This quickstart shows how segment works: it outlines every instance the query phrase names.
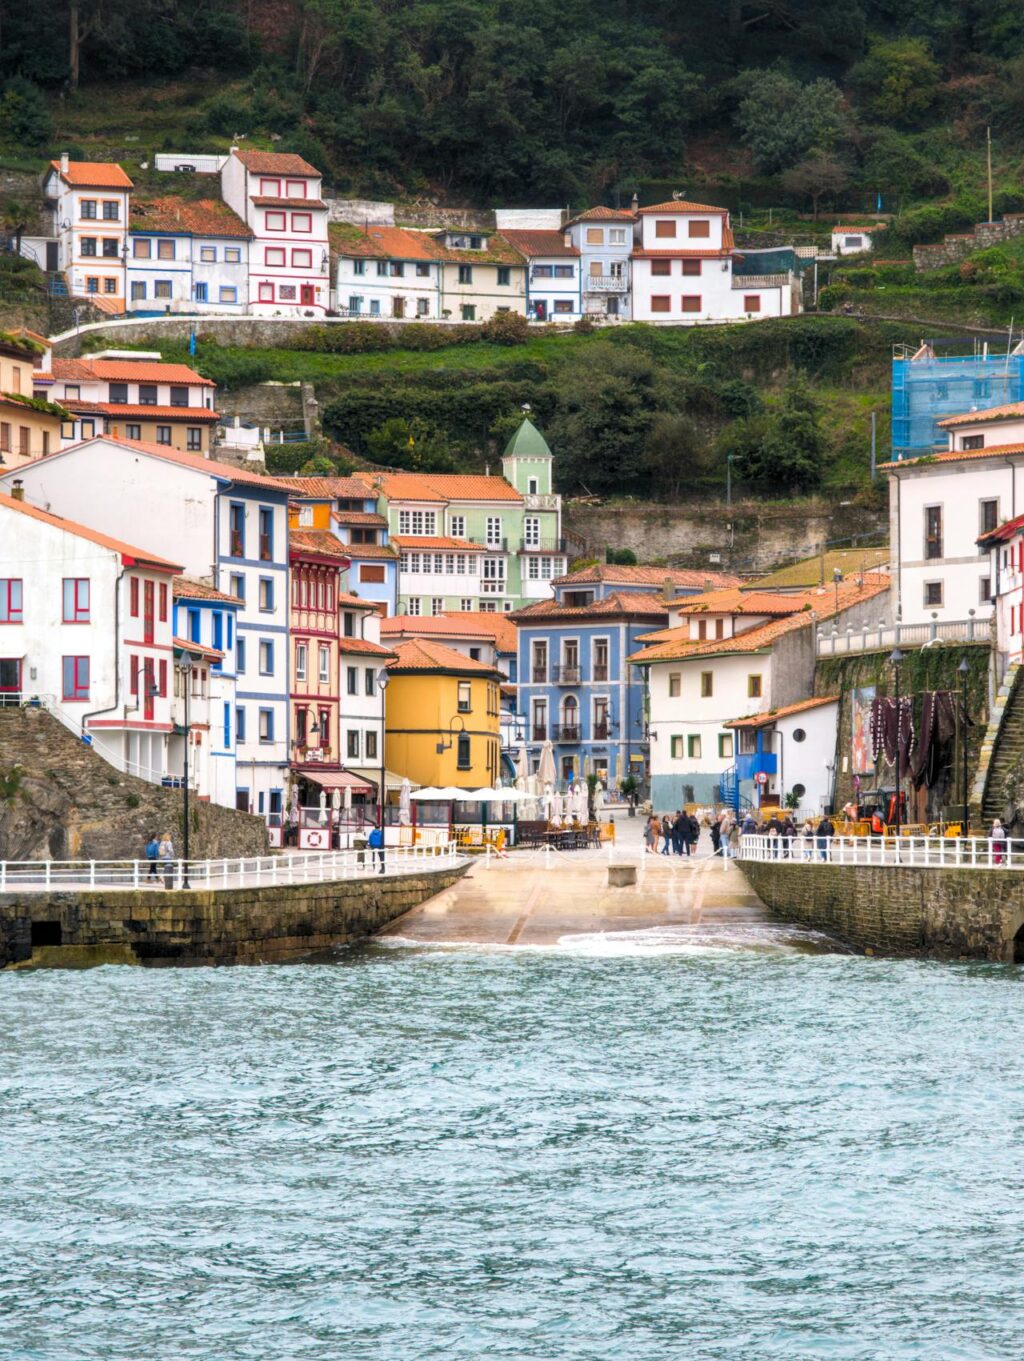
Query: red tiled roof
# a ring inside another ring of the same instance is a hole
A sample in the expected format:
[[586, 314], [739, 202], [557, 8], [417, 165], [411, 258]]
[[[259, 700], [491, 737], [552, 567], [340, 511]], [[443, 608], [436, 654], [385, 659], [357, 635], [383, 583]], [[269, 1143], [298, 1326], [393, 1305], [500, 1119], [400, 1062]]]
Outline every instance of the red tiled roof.
[[634, 215], [633, 210], [615, 209], [598, 205], [575, 216], [565, 224], [566, 228], [585, 222], [613, 222], [634, 221]]
[[338, 605], [348, 605], [370, 611], [382, 612], [385, 608], [382, 602], [378, 602], [364, 598], [352, 593], [340, 592], [337, 597]]
[[157, 419], [171, 421], [194, 423], [215, 423], [220, 419], [217, 412], [205, 407], [165, 407], [149, 405], [137, 405], [99, 402], [92, 404], [96, 410], [110, 416]]
[[455, 551], [463, 552], [482, 553], [486, 551], [484, 547], [466, 540], [440, 536], [416, 536], [394, 535], [390, 541], [401, 551], [414, 550]]
[[527, 258], [557, 256], [578, 257], [580, 253], [577, 247], [566, 243], [564, 231], [550, 230], [506, 230], [501, 234]]
[[357, 560], [380, 558], [389, 559], [397, 559], [397, 550], [389, 543], [387, 544], [350, 544], [344, 545], [347, 557]]
[[1024, 443], [1010, 443], [1012, 444], [995, 445], [975, 450], [954, 450], [888, 462], [879, 465], [880, 470], [893, 471], [905, 467], [924, 466], [1013, 455], [1024, 454]]
[[161, 232], [165, 233], [240, 238], [251, 238], [254, 234], [241, 218], [221, 199], [188, 200], [172, 196], [146, 200], [135, 199], [131, 204], [130, 227], [133, 233]]
[[118, 553], [126, 565], [136, 564], [162, 572], [177, 574], [182, 571], [182, 566], [151, 554], [144, 550], [90, 528], [75, 521], [63, 518], [0, 491], [0, 507], [10, 510]]
[[266, 207], [279, 207], [293, 209], [326, 209], [327, 205], [319, 199], [278, 197], [270, 196], [254, 196], [251, 201], [257, 206]]
[[641, 207], [638, 211], [640, 215], [655, 213], [668, 213], [672, 212], [685, 213], [708, 213], [728, 215], [728, 210], [721, 207], [682, 200], [671, 200], [657, 204]]
[[802, 608], [817, 608], [821, 595], [834, 589], [831, 582], [827, 587], [789, 594], [765, 590], [751, 591], [736, 587], [708, 592], [683, 600], [678, 607], [681, 613], [688, 615], [708, 614], [787, 615], [796, 612]]
[[706, 590], [740, 585], [741, 578], [732, 574], [697, 570], [633, 565], [625, 566], [599, 563], [556, 579], [554, 585], [604, 583], [615, 585], [628, 585], [637, 584], [661, 587], [668, 583], [678, 588], [685, 587]]
[[832, 233], [845, 232], [871, 233], [872, 232], [886, 229], [887, 223], [875, 223], [877, 224], [863, 225], [836, 224], [832, 229]]
[[778, 719], [790, 716], [819, 707], [838, 702], [839, 696], [814, 697], [764, 712], [739, 718], [725, 722], [723, 726], [731, 728], [755, 728], [768, 725]]
[[85, 380], [142, 382], [181, 385], [197, 385], [215, 387], [214, 383], [186, 365], [145, 360], [132, 361], [127, 360], [73, 359], [54, 358], [52, 362], [53, 378], [65, 381]]
[[[70, 447], [79, 448], [96, 440], [103, 440], [125, 448], [158, 457], [216, 478], [242, 485], [251, 485], [276, 491], [287, 492], [287, 484], [282, 480], [251, 472], [243, 466], [225, 464], [199, 454], [178, 450], [168, 446], [146, 441], [136, 441], [113, 435], [98, 435]], [[58, 451], [47, 457], [58, 458], [66, 451]]]
[[220, 591], [212, 586], [185, 576], [176, 576], [172, 584], [172, 594], [175, 599], [190, 600], [206, 600], [235, 605], [240, 605], [244, 603], [240, 598]]
[[943, 428], [977, 424], [992, 420], [997, 420], [1024, 417], [1024, 402], [1014, 402], [980, 410], [957, 414], [935, 422], [938, 426]]
[[320, 178], [320, 172], [297, 154], [261, 151], [257, 150], [235, 150], [233, 154], [251, 173]]
[[637, 249], [632, 252], [633, 258], [638, 259], [714, 258], [725, 258], [732, 255], [731, 245], [725, 245], [721, 248], [694, 249], [682, 244], [678, 247], [670, 249]]
[[500, 652], [514, 652], [517, 645], [518, 630], [508, 613], [467, 611], [431, 616], [398, 615], [381, 620], [381, 637], [398, 638], [403, 636], [416, 637], [491, 638]]
[[653, 593], [635, 592], [613, 592], [608, 595], [587, 605], [575, 606], [566, 605], [552, 599], [537, 601], [511, 614], [512, 621], [526, 625], [539, 620], [551, 620], [561, 618], [599, 617], [622, 617], [642, 619], [666, 620], [667, 608], [661, 597]]
[[[352, 637], [341, 636], [338, 640], [339, 653], [345, 655], [362, 655], [384, 657], [396, 657], [395, 649], [374, 643], [369, 640]], [[365, 606], [370, 602], [359, 602]]]
[[367, 499], [373, 495], [362, 482], [355, 477], [293, 476], [285, 479], [296, 488], [296, 494], [310, 499], [333, 500], [338, 498]]
[[437, 243], [426, 233], [387, 226], [370, 226], [364, 231], [347, 224], [329, 224], [331, 249], [339, 256], [379, 259], [396, 259], [420, 261], [435, 261], [440, 258]]
[[290, 528], [289, 533], [289, 551], [311, 553], [343, 559], [349, 558], [345, 547], [331, 531], [303, 528]]
[[100, 162], [70, 161], [66, 171], [62, 170], [60, 160], [52, 160], [50, 164], [68, 184], [77, 187], [121, 189], [132, 189], [133, 182], [119, 164], [114, 163]]
[[444, 672], [473, 675], [485, 675], [498, 679], [501, 675], [493, 667], [466, 657], [449, 647], [430, 639], [414, 639], [398, 643], [394, 650], [396, 660], [390, 664], [389, 669], [396, 672], [418, 671], [423, 672]]
[[978, 546], [988, 546], [992, 544], [1011, 540], [1019, 533], [1024, 530], [1024, 513], [1005, 522], [994, 529], [980, 535], [977, 540]]
[[330, 515], [333, 521], [343, 526], [374, 527], [387, 527], [388, 522], [386, 517], [372, 512], [344, 511], [335, 511]]
[[225, 655], [223, 651], [186, 639], [174, 637], [173, 644], [176, 649], [214, 661], [222, 661]]
[[367, 487], [378, 488], [390, 500], [407, 501], [498, 500], [521, 503], [524, 497], [502, 477], [495, 475], [449, 474], [396, 472], [376, 473], [362, 470], [355, 474]]

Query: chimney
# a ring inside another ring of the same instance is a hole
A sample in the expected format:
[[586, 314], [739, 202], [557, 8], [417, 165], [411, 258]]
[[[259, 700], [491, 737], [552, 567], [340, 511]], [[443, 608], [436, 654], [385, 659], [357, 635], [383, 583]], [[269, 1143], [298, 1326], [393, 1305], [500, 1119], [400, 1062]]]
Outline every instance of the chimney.
[[63, 152], [60, 157], [60, 169], [63, 175], [69, 171], [69, 155], [67, 152]]
[[638, 213], [639, 205], [638, 193], [634, 191], [631, 201], [631, 209], [634, 214]]
[[489, 463], [485, 465], [485, 474], [488, 478], [490, 475], [490, 465]]
[[663, 586], [663, 596], [666, 601], [673, 601], [676, 595], [676, 585], [670, 577], [666, 577]]
[[24, 501], [24, 494], [23, 479], [14, 479], [11, 494], [12, 498], [18, 501]]

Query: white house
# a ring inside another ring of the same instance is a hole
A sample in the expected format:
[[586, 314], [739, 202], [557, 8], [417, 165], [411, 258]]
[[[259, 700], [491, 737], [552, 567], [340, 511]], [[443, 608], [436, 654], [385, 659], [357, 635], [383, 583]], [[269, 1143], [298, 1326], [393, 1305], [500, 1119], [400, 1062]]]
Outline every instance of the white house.
[[349, 315], [401, 319], [441, 320], [442, 254], [432, 236], [427, 233], [387, 226], [367, 226], [364, 231], [350, 224], [332, 223], [329, 228], [333, 269], [335, 310]]
[[881, 465], [890, 477], [890, 541], [894, 551], [893, 606], [901, 622], [909, 624], [966, 619], [972, 614], [979, 619], [991, 618], [993, 587], [989, 552], [979, 547], [978, 540], [1014, 516], [1024, 494], [1024, 402], [957, 415], [939, 422], [949, 444], [945, 451]]
[[874, 233], [884, 230], [886, 223], [852, 226], [837, 224], [832, 230], [831, 240], [832, 254], [840, 256], [867, 253], [874, 249]]
[[120, 770], [160, 783], [168, 771], [168, 739], [172, 728], [171, 699], [172, 636], [171, 585], [178, 565], [82, 523], [64, 518], [25, 501], [18, 470], [0, 496], [0, 703], [40, 701]]
[[747, 763], [756, 764], [759, 756], [774, 758], [759, 764], [772, 768], [763, 770], [764, 781], [753, 781], [755, 807], [766, 801], [784, 806], [788, 797], [795, 799], [797, 808], [805, 813], [821, 814], [832, 806], [833, 799], [839, 702], [836, 695], [806, 699], [765, 712], [734, 720], [723, 725], [733, 732], [737, 767], [741, 771]]
[[1000, 524], [993, 530], [979, 536], [979, 549], [987, 555], [989, 579], [995, 619], [998, 674], [1001, 679], [1008, 666], [1024, 662], [1024, 513]]
[[589, 315], [629, 320], [631, 316], [631, 261], [636, 220], [636, 198], [632, 210], [613, 209], [601, 206], [589, 209], [567, 222], [564, 229], [580, 255], [580, 262], [583, 311]]
[[632, 258], [632, 307], [634, 320], [676, 325], [759, 319], [789, 315], [800, 310], [799, 287], [792, 273], [733, 278], [734, 241], [727, 210], [714, 206], [674, 200], [639, 209], [640, 239]]
[[[273, 841], [280, 839], [289, 762], [288, 555], [287, 522], [288, 484], [238, 467], [160, 445], [97, 437], [19, 468], [27, 502], [52, 511], [73, 514], [111, 534], [129, 533], [143, 523], [154, 551], [175, 556], [190, 577], [244, 602], [237, 615], [235, 736], [237, 768], [236, 805], [266, 817]], [[14, 473], [0, 480], [9, 486]]]
[[42, 269], [64, 272], [71, 295], [86, 296], [99, 308], [116, 313], [124, 311], [127, 275], [129, 204], [133, 182], [117, 163], [71, 161], [65, 153], [47, 169], [43, 179], [43, 193], [52, 217], [52, 236], [39, 243], [45, 257], [38, 261]]
[[321, 199], [321, 173], [296, 154], [233, 149], [221, 169], [221, 193], [226, 204], [241, 218], [252, 232], [249, 257], [249, 311], [258, 315], [323, 316], [330, 307], [330, 267], [327, 206]]
[[[192, 662], [189, 709], [189, 761], [199, 796], [226, 807], [236, 807], [236, 724], [235, 717], [237, 677], [236, 661], [237, 619], [244, 602], [205, 583], [180, 576], [173, 581], [175, 657]], [[185, 726], [185, 681], [176, 675], [174, 717], [178, 730]], [[182, 768], [184, 733], [178, 733], [171, 741], [173, 768]]]
[[395, 655], [381, 635], [381, 607], [360, 597], [342, 594], [338, 602], [341, 619], [338, 642], [339, 668], [338, 686], [339, 700], [339, 738], [341, 758], [345, 768], [364, 778], [379, 791], [381, 767], [384, 755], [384, 689], [377, 682], [386, 664]]
[[560, 320], [566, 322], [578, 320], [583, 310], [580, 268], [580, 251], [566, 230], [507, 230], [502, 232], [506, 240], [519, 252], [527, 263], [526, 288], [526, 310], [528, 318], [540, 322]]
[[228, 205], [214, 198], [196, 201], [172, 197], [142, 201], [136, 199], [131, 206], [128, 263], [129, 310], [134, 313], [197, 312], [246, 312], [248, 302], [249, 247], [253, 232]]

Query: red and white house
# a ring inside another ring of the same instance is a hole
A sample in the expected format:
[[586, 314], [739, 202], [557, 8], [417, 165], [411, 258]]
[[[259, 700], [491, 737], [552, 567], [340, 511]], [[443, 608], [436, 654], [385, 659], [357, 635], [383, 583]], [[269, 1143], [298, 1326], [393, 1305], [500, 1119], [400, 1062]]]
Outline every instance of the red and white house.
[[638, 209], [641, 235], [632, 255], [633, 320], [674, 325], [705, 324], [785, 316], [799, 310], [798, 291], [791, 274], [734, 276], [735, 244], [727, 209], [691, 202], [674, 200]]
[[1008, 666], [1024, 662], [1024, 515], [1018, 515], [978, 538], [979, 549], [988, 555], [990, 586], [996, 625], [996, 648], [1000, 664], [998, 670], [1000, 677]]
[[321, 174], [297, 154], [243, 150], [234, 148], [221, 169], [222, 198], [253, 232], [249, 253], [249, 311], [256, 314], [293, 316], [322, 315], [330, 306], [330, 265], [327, 206], [321, 199]]
[[0, 492], [0, 539], [5, 549], [0, 579], [0, 704], [40, 701], [120, 770], [159, 783], [166, 773], [173, 686], [172, 581], [180, 566], [96, 530], [24, 503], [17, 481], [12, 495]]

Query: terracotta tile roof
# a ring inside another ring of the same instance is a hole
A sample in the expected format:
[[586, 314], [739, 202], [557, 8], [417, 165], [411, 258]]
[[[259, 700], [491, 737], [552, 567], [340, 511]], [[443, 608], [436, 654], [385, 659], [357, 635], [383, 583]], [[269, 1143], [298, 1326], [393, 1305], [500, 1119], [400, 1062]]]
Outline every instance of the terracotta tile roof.
[[130, 230], [135, 233], [161, 232], [165, 233], [250, 239], [254, 234], [241, 218], [221, 199], [188, 200], [172, 196], [145, 200], [135, 199], [131, 205], [129, 222]]
[[289, 549], [291, 553], [312, 553], [347, 560], [348, 556], [346, 548], [331, 531], [303, 528], [290, 528], [289, 533]]
[[296, 494], [310, 499], [333, 500], [343, 497], [353, 499], [357, 498], [368, 499], [373, 496], [364, 483], [355, 477], [292, 476], [284, 480], [296, 488]]
[[538, 601], [510, 614], [513, 621], [524, 626], [541, 621], [565, 618], [606, 618], [610, 617], [661, 620], [667, 620], [667, 609], [661, 597], [653, 593], [635, 592], [612, 592], [604, 598], [583, 606], [573, 606], [562, 604], [553, 599]]
[[427, 501], [446, 501], [465, 500], [523, 502], [523, 496], [502, 477], [495, 475], [414, 473], [405, 472], [378, 473], [359, 471], [354, 475], [367, 486], [375, 489], [379, 483], [381, 492], [390, 500]]
[[[18, 399], [16, 394], [0, 393], [0, 405], [21, 413], [26, 419], [30, 414], [37, 419], [43, 419], [58, 420], [57, 415], [37, 410]], [[70, 409], [67, 403], [62, 402], [57, 404], [65, 407], [65, 409]]]
[[382, 612], [385, 608], [382, 603], [367, 599], [352, 593], [340, 592], [336, 598], [339, 605], [347, 605], [369, 611]]
[[503, 233], [493, 231], [476, 233], [487, 238], [488, 244], [485, 249], [447, 247], [440, 238], [448, 232], [445, 228], [445, 232], [435, 235], [434, 242], [439, 258], [446, 262], [475, 264], [509, 264], [520, 268], [524, 267], [522, 255], [504, 237]]
[[396, 660], [390, 664], [389, 669], [396, 672], [420, 671], [425, 672], [444, 672], [471, 675], [485, 675], [500, 680], [500, 673], [490, 666], [466, 657], [454, 650], [432, 639], [413, 639], [395, 644], [394, 652]]
[[978, 410], [957, 414], [935, 422], [939, 427], [945, 428], [982, 423], [992, 420], [1016, 418], [1024, 418], [1024, 402], [1015, 402]]
[[235, 605], [240, 605], [244, 603], [240, 598], [220, 591], [211, 585], [183, 576], [176, 576], [172, 584], [172, 594], [175, 599], [190, 600], [206, 600]]
[[261, 151], [257, 150], [237, 150], [232, 154], [251, 172], [259, 174], [282, 175], [298, 177], [313, 177], [320, 178], [320, 172], [297, 154]]
[[331, 520], [342, 526], [371, 527], [387, 527], [388, 522], [385, 516], [370, 512], [348, 511], [332, 511]]
[[[250, 485], [280, 492], [288, 492], [287, 484], [282, 480], [251, 472], [243, 466], [222, 463], [199, 454], [178, 450], [172, 447], [145, 441], [135, 441], [112, 435], [99, 435], [92, 438], [120, 446], [129, 451], [136, 450], [180, 465], [222, 480], [241, 485]], [[81, 448], [93, 440], [84, 440], [70, 448]], [[59, 451], [47, 457], [55, 458], [60, 457], [64, 451]]]
[[483, 546], [466, 540], [441, 536], [415, 536], [393, 535], [390, 540], [400, 551], [421, 550], [472, 552], [479, 554], [486, 551]]
[[772, 724], [775, 720], [838, 702], [839, 696], [833, 696], [814, 697], [758, 714], [743, 717], [725, 722], [723, 726], [731, 728], [756, 728]]
[[[738, 588], [730, 588], [725, 590], [713, 591], [686, 599], [677, 607], [682, 614], [689, 615], [714, 614], [780, 616], [791, 614], [805, 607], [815, 609], [820, 601], [820, 595], [805, 592], [790, 594], [777, 593], [765, 590], [751, 591]], [[830, 581], [822, 591], [833, 591], [833, 585]]]
[[699, 249], [687, 247], [685, 243], [681, 243], [678, 247], [667, 249], [658, 248], [644, 249], [637, 249], [632, 252], [633, 258], [640, 259], [713, 258], [728, 258], [732, 253], [731, 243], [723, 244], [723, 248], [711, 248]]
[[251, 200], [256, 206], [267, 207], [277, 207], [300, 210], [309, 209], [325, 210], [327, 206], [321, 199], [279, 197], [273, 196], [254, 196]]
[[65, 381], [88, 380], [157, 383], [180, 385], [196, 385], [215, 387], [214, 383], [185, 364], [167, 363], [148, 360], [131, 361], [126, 360], [73, 359], [53, 358], [52, 366], [53, 378]]
[[[343, 655], [356, 655], [384, 657], [391, 658], [397, 656], [394, 649], [374, 643], [369, 640], [352, 637], [340, 636], [338, 640], [339, 653]], [[364, 606], [369, 602], [361, 602]]]
[[120, 554], [124, 564], [144, 566], [162, 572], [177, 574], [182, 571], [182, 565], [173, 563], [130, 544], [102, 533], [75, 521], [63, 518], [11, 496], [4, 492], [0, 492], [0, 508], [10, 510]]
[[374, 496], [381, 493], [390, 499], [416, 501], [425, 501], [443, 503], [446, 499], [441, 493], [434, 489], [429, 479], [429, 475], [409, 473], [380, 473], [360, 470], [353, 475], [361, 484], [367, 495]]
[[1012, 539], [1024, 529], [1024, 513], [1011, 519], [998, 526], [993, 530], [979, 536], [977, 543], [981, 546], [989, 546], [995, 543], [1006, 542]]
[[403, 636], [416, 637], [482, 638], [492, 639], [500, 652], [514, 652], [517, 646], [518, 630], [508, 613], [468, 611], [429, 616], [396, 615], [381, 621], [381, 636], [396, 639]]
[[398, 551], [389, 543], [387, 544], [352, 544], [344, 545], [347, 556], [355, 560], [376, 559], [397, 559]]
[[870, 233], [876, 231], [884, 230], [888, 227], [886, 223], [874, 223], [876, 224], [862, 225], [838, 224], [831, 228], [833, 233], [844, 232]]
[[893, 461], [878, 465], [881, 470], [892, 471], [905, 467], [925, 466], [996, 457], [1024, 454], [1024, 443], [1010, 443], [1012, 444], [995, 445], [976, 450], [956, 450]]
[[61, 170], [60, 160], [52, 160], [50, 164], [68, 184], [75, 187], [125, 189], [133, 188], [133, 182], [119, 164], [114, 163], [100, 162], [71, 161], [66, 171]]
[[640, 207], [638, 211], [639, 215], [676, 212], [683, 213], [712, 213], [727, 216], [728, 210], [721, 207], [682, 200], [671, 200], [666, 202]]
[[506, 230], [501, 234], [527, 258], [555, 256], [578, 257], [581, 252], [573, 245], [566, 245], [565, 232], [554, 230]]
[[608, 564], [596, 564], [556, 579], [554, 585], [604, 583], [615, 585], [649, 585], [653, 587], [663, 587], [667, 581], [678, 588], [690, 588], [701, 590], [738, 586], [742, 579], [732, 574], [697, 570], [643, 566], [628, 566]]
[[212, 661], [222, 661], [225, 655], [223, 651], [186, 639], [173, 637], [173, 645], [175, 649]]
[[370, 226], [365, 231], [351, 224], [330, 223], [328, 230], [331, 248], [336, 255], [348, 257], [421, 261], [435, 261], [440, 258], [437, 244], [432, 237], [425, 233], [387, 226]]
[[100, 402], [91, 404], [99, 411], [109, 416], [115, 416], [194, 423], [215, 423], [220, 419], [217, 412], [205, 407], [167, 407], [148, 405], [136, 405]]
[[635, 220], [633, 210], [615, 209], [599, 205], [574, 216], [565, 224], [566, 228], [570, 227], [578, 223], [589, 222], [622, 222]]

